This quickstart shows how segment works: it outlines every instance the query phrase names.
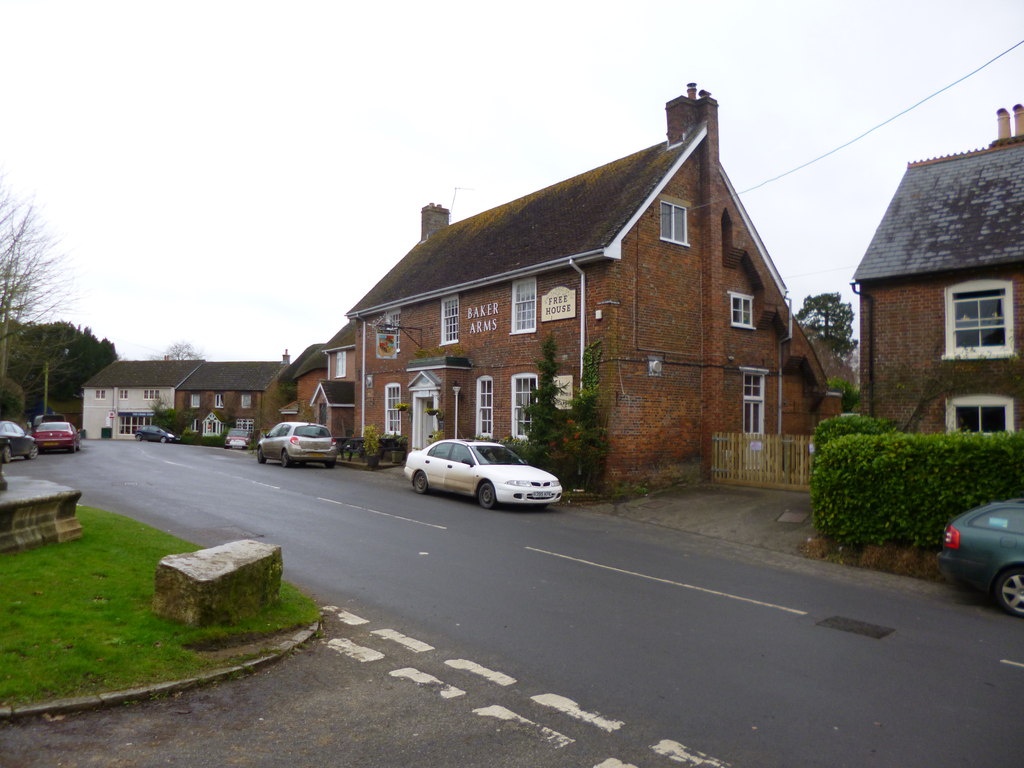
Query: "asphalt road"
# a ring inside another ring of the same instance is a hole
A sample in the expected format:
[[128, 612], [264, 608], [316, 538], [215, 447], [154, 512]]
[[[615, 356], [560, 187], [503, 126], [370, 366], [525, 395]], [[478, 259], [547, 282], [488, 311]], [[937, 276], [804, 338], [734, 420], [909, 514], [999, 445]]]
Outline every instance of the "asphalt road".
[[286, 576], [328, 607], [325, 637], [290, 658], [248, 678], [133, 707], [0, 726], [1, 766], [323, 766], [790, 766], [1007, 766], [1019, 764], [1024, 740], [1016, 711], [1024, 692], [1024, 622], [990, 611], [979, 611], [826, 564], [764, 557], [690, 535], [580, 510], [486, 511], [461, 498], [417, 495], [395, 474], [262, 465], [244, 453], [170, 445], [90, 441], [79, 455], [51, 455], [6, 466], [6, 473], [44, 478], [83, 489], [83, 503], [122, 513], [205, 546], [251, 537], [282, 545]]

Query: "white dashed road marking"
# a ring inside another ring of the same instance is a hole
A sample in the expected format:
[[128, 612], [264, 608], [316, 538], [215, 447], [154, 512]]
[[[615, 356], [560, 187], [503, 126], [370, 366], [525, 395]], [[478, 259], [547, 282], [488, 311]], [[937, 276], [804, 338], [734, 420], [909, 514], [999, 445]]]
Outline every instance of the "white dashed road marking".
[[621, 574], [627, 575], [691, 590], [714, 596], [726, 598], [802, 616], [809, 615], [806, 611], [786, 607], [724, 592], [665, 579], [577, 558], [567, 555], [527, 546], [527, 550], [555, 557]]
[[656, 753], [665, 756], [674, 761], [697, 768], [728, 768], [729, 764], [721, 761], [695, 750], [690, 750], [680, 743], [669, 740], [663, 740], [650, 748]]
[[573, 739], [529, 720], [501, 706], [496, 705], [472, 710], [478, 716], [492, 717], [526, 726], [537, 730], [545, 740], [551, 742], [557, 748], [562, 748], [574, 743]]
[[434, 647], [427, 644], [404, 635], [392, 629], [373, 630], [372, 634], [397, 643], [415, 652], [420, 653], [434, 650]]
[[1003, 659], [1005, 660], [1001, 660], [1001, 663], [1008, 665], [1017, 667], [1024, 668], [1024, 663], [1017, 662], [1009, 660]]
[[473, 673], [499, 685], [504, 686], [508, 686], [515, 683], [516, 679], [502, 673], [488, 669], [480, 665], [470, 661], [462, 659], [446, 660], [445, 664], [454, 668]]
[[328, 605], [323, 607], [323, 610], [334, 612], [341, 621], [351, 626], [357, 626], [366, 624], [370, 621], [343, 610], [336, 606]]
[[344, 655], [361, 662], [375, 661], [384, 658], [384, 654], [372, 649], [360, 646], [346, 639], [333, 639], [327, 642], [327, 646]]
[[614, 758], [610, 758], [593, 767], [596, 768], [638, 768], [635, 765], [626, 763]]
[[389, 674], [393, 677], [404, 678], [410, 680], [418, 685], [431, 687], [439, 689], [440, 696], [443, 698], [453, 698], [465, 695], [465, 691], [445, 683], [437, 678], [413, 668], [405, 668], [392, 671]]
[[378, 515], [437, 529], [442, 530], [447, 530], [446, 526], [429, 523], [405, 517], [384, 512], [370, 508], [345, 503], [337, 500], [320, 497], [317, 500], [341, 506], [345, 506]]
[[532, 700], [544, 706], [550, 707], [583, 722], [593, 725], [609, 733], [618, 729], [625, 724], [621, 721], [605, 719], [598, 714], [583, 711], [576, 702], [564, 697], [552, 694], [532, 696]]

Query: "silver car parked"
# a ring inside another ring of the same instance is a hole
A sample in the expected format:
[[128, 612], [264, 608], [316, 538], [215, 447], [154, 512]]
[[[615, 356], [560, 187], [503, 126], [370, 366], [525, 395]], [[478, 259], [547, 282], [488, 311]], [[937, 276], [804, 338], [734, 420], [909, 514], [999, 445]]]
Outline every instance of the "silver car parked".
[[286, 468], [301, 463], [322, 463], [325, 467], [332, 468], [336, 465], [338, 451], [329, 429], [323, 425], [306, 422], [283, 422], [278, 424], [263, 436], [257, 446], [257, 461], [262, 464], [269, 460], [278, 461]]

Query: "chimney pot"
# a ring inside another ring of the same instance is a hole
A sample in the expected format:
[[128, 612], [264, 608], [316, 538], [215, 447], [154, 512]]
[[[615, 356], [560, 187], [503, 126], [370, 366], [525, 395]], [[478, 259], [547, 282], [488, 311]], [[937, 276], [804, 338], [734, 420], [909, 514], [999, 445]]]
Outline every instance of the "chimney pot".
[[1010, 138], [1010, 127], [1009, 114], [1006, 109], [1000, 108], [997, 112], [997, 139], [1005, 139]]
[[287, 349], [283, 352], [282, 358], [282, 362], [285, 366], [286, 365], [290, 364], [290, 356]]
[[687, 97], [691, 99], [696, 99], [697, 95], [697, 83], [689, 83], [687, 86]]
[[1024, 106], [1018, 104], [1013, 107], [1014, 117], [1014, 135], [1018, 137], [1024, 136]]

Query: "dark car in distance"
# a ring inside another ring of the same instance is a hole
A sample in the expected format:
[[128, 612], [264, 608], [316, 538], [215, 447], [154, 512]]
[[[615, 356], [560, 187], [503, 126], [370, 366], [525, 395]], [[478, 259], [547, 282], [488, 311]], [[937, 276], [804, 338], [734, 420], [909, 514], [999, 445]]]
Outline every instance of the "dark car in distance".
[[33, 434], [40, 452], [55, 450], [63, 450], [73, 453], [80, 450], [80, 433], [71, 423], [64, 421], [43, 421], [34, 428]]
[[155, 425], [145, 425], [138, 428], [135, 434], [136, 441], [151, 441], [165, 443], [169, 442], [174, 443], [180, 442], [180, 438], [175, 434]]
[[0, 454], [0, 461], [7, 464], [15, 457], [22, 457], [26, 460], [34, 459], [38, 454], [38, 447], [34, 438], [30, 435], [17, 423], [10, 421], [0, 421], [0, 437], [8, 439]]
[[943, 549], [938, 557], [939, 569], [948, 580], [968, 584], [991, 595], [1002, 609], [1012, 615], [1024, 618], [1024, 498], [986, 503], [954, 518], [945, 529]]

